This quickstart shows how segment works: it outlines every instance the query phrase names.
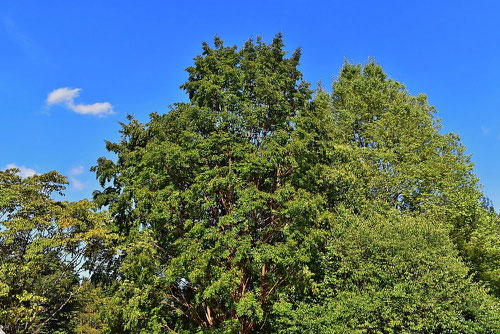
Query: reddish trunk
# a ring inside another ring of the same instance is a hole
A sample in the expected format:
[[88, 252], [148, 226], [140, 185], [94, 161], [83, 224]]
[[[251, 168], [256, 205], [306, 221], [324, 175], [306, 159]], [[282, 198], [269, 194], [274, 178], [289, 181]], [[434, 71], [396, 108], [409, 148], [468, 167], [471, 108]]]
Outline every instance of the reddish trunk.
[[261, 299], [262, 299], [264, 295], [265, 281], [266, 270], [266, 266], [264, 263], [261, 270], [261, 276], [260, 291], [260, 295]]
[[250, 322], [249, 325], [243, 328], [242, 329], [241, 333], [243, 334], [247, 334], [250, 333], [255, 325], [255, 323], [254, 322]]

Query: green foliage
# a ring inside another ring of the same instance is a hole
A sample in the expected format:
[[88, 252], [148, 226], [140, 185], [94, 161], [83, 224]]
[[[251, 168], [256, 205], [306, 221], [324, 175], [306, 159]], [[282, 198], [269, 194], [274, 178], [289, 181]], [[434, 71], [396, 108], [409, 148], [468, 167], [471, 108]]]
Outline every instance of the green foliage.
[[241, 332], [248, 332], [264, 322], [280, 292], [301, 288], [307, 291], [310, 274], [306, 267], [318, 257], [322, 237], [326, 231], [320, 212], [324, 200], [304, 188], [295, 170], [301, 163], [295, 159], [299, 143], [292, 137], [294, 124], [300, 112], [305, 111], [311, 93], [298, 70], [299, 50], [286, 59], [280, 35], [269, 45], [248, 41], [241, 50], [225, 46], [217, 39], [215, 50], [204, 44], [204, 54], [196, 59], [196, 66], [188, 69], [189, 81], [182, 86], [191, 95], [192, 104], [179, 104], [169, 114], [161, 116], [154, 114], [146, 127], [133, 120], [123, 128], [124, 140], [118, 144], [108, 143], [108, 148], [118, 154], [117, 164], [102, 158], [96, 170], [102, 185], [112, 181], [104, 191], [96, 193], [96, 201], [109, 207], [121, 232], [129, 236], [123, 251], [125, 255], [120, 270], [124, 279], [119, 292], [130, 302], [124, 314], [126, 328], [144, 328], [148, 332], [158, 325], [168, 329], [193, 331], [238, 325]]
[[119, 143], [106, 142], [106, 148], [117, 156], [111, 159], [100, 157], [94, 169], [102, 189], [94, 191], [94, 201], [67, 202], [55, 200], [52, 195], [63, 191], [67, 180], [55, 171], [22, 179], [15, 170], [0, 171], [0, 323], [7, 333], [436, 333], [498, 333], [500, 329], [500, 219], [481, 192], [469, 157], [457, 134], [442, 134], [440, 122], [425, 95], [411, 96], [402, 83], [391, 80], [373, 60], [362, 66], [345, 62], [329, 93], [321, 85], [313, 92], [299, 70], [300, 49], [287, 56], [280, 34], [269, 44], [249, 39], [241, 48], [227, 46], [216, 36], [213, 47], [204, 42], [201, 53], [187, 70], [189, 78], [181, 87], [189, 95], [189, 102], [175, 104], [167, 115], [152, 114], [145, 125], [131, 117], [123, 124]]
[[330, 93], [319, 87], [313, 96], [299, 69], [300, 49], [287, 58], [280, 34], [270, 44], [249, 40], [241, 48], [227, 47], [216, 37], [213, 48], [204, 42], [202, 55], [196, 57], [194, 66], [188, 68], [189, 80], [181, 86], [189, 95], [190, 103], [177, 103], [167, 115], [151, 114], [149, 122], [143, 125], [129, 116], [129, 124], [122, 124], [122, 141], [105, 143], [108, 150], [118, 155], [116, 160], [100, 158], [94, 169], [103, 189], [94, 193], [95, 203], [109, 208], [115, 230], [124, 238], [106, 272], [115, 274], [117, 279], [106, 283], [102, 317], [107, 321], [105, 332], [142, 333], [222, 333], [279, 332], [384, 333], [399, 332], [442, 333], [446, 332], [491, 333], [498, 331], [498, 217], [481, 206], [481, 193], [471, 163], [457, 135], [440, 133], [440, 123], [424, 95], [412, 97], [401, 83], [388, 79], [379, 65], [371, 61], [364, 66], [345, 63]]
[[458, 258], [456, 249], [448, 237], [448, 228], [423, 218], [414, 218], [394, 212], [380, 214], [375, 212], [365, 219], [353, 217], [352, 212], [346, 211], [336, 217], [338, 224], [324, 254], [325, 274], [319, 286], [320, 292], [314, 299], [303, 302], [295, 309], [286, 300], [276, 311], [277, 328], [284, 333], [476, 333], [496, 333], [500, 328], [498, 302], [492, 297], [488, 296], [479, 284], [471, 282], [467, 268]]
[[450, 236], [464, 259], [474, 270], [473, 274], [479, 279], [484, 280], [499, 297], [499, 223], [498, 216], [484, 209], [481, 204], [483, 196], [478, 186], [478, 180], [473, 171], [473, 165], [457, 135], [451, 133], [440, 134], [441, 126], [439, 120], [434, 118], [435, 108], [428, 105], [426, 95], [411, 96], [402, 84], [387, 78], [381, 67], [372, 61], [365, 66], [344, 64], [338, 79], [334, 82], [330, 107], [336, 122], [335, 133], [338, 141], [353, 148], [365, 164], [366, 172], [356, 180], [356, 185], [361, 188], [367, 201], [380, 203], [385, 208], [394, 208], [406, 214], [414, 216], [422, 215], [433, 221], [451, 225]]
[[106, 239], [110, 237], [106, 226], [108, 222], [106, 213], [93, 213], [94, 206], [89, 200], [71, 203], [58, 201], [51, 198], [52, 192], [61, 192], [68, 181], [56, 171], [23, 179], [16, 174], [16, 169], [0, 171], [0, 323], [7, 333], [70, 333], [74, 330], [70, 315], [79, 308], [76, 298], [80, 293], [78, 271], [93, 269], [89, 260], [91, 254], [97, 256], [104, 248]]

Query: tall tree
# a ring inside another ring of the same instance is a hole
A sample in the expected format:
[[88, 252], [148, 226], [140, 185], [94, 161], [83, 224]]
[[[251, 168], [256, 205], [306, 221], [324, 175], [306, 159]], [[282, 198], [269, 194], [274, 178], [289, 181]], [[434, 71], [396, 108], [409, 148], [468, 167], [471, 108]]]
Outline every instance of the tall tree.
[[[96, 193], [96, 201], [108, 205], [118, 224], [130, 237], [122, 267], [123, 276], [129, 283], [122, 286], [123, 297], [134, 301], [125, 313], [129, 328], [164, 328], [176, 331], [217, 328], [236, 329], [245, 334], [264, 326], [274, 303], [282, 292], [306, 287], [310, 276], [308, 265], [318, 258], [318, 245], [324, 230], [319, 208], [323, 200], [302, 187], [294, 172], [296, 164], [292, 134], [297, 115], [306, 108], [311, 93], [298, 70], [300, 50], [296, 50], [290, 58], [286, 58], [282, 38], [279, 34], [270, 45], [250, 40], [239, 50], [234, 47], [225, 47], [220, 39], [215, 39], [215, 49], [203, 44], [203, 54], [195, 59], [195, 66], [188, 68], [189, 80], [182, 86], [190, 96], [191, 103], [178, 105], [165, 116], [151, 115], [151, 121], [145, 126], [133, 121], [123, 128], [123, 142], [116, 144], [108, 143], [108, 149], [118, 154], [117, 164], [101, 158], [96, 170], [103, 186], [108, 180], [113, 182], [102, 192]], [[134, 293], [138, 286], [143, 286], [146, 292]]]

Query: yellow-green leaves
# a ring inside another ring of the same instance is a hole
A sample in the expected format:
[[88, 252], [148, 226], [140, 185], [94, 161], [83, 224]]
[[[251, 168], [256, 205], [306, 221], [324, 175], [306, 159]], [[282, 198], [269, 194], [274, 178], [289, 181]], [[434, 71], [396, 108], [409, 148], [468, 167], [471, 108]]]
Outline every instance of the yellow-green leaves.
[[108, 217], [104, 212], [96, 213], [94, 204], [86, 200], [73, 203], [57, 201], [50, 197], [53, 191], [63, 191], [66, 179], [56, 172], [33, 176], [23, 179], [16, 175], [14, 170], [0, 171], [0, 250], [0, 323], [7, 332], [52, 333], [58, 331], [70, 332], [74, 325], [68, 318], [79, 306], [76, 300], [79, 290], [79, 274], [86, 270], [96, 271], [103, 256], [109, 252], [113, 236], [106, 228]]

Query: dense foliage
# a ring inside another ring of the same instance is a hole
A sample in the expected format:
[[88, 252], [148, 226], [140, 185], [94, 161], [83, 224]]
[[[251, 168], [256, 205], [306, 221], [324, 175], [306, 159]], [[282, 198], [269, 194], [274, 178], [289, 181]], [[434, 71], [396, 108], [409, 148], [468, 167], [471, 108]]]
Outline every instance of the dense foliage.
[[[94, 202], [59, 203], [42, 196], [44, 206], [57, 206], [60, 210], [34, 211], [24, 218], [28, 227], [45, 214], [55, 236], [38, 236], [33, 240], [56, 242], [38, 256], [51, 257], [55, 274], [69, 269], [71, 279], [57, 281], [63, 292], [44, 297], [56, 311], [57, 319], [70, 319], [57, 331], [69, 333], [438, 333], [497, 333], [500, 329], [499, 303], [500, 273], [499, 216], [486, 206], [468, 155], [456, 134], [441, 134], [440, 123], [424, 95], [412, 96], [401, 83], [389, 79], [378, 64], [372, 61], [363, 66], [345, 62], [329, 93], [321, 85], [313, 92], [299, 70], [300, 50], [287, 57], [280, 34], [270, 44], [249, 40], [241, 48], [225, 46], [218, 37], [212, 46], [203, 43], [203, 52], [187, 70], [189, 78], [181, 87], [189, 95], [189, 102], [175, 104], [167, 115], [151, 114], [149, 122], [143, 125], [132, 117], [122, 127], [122, 141], [105, 145], [116, 156], [100, 158], [93, 168], [103, 189], [94, 191]], [[11, 208], [7, 219], [2, 220], [1, 248], [3, 258], [16, 258], [8, 235], [15, 233], [16, 216], [35, 203], [33, 196], [15, 207], [9, 204], [10, 183], [2, 181], [2, 207]], [[24, 307], [27, 318], [37, 305], [23, 302], [23, 294], [36, 294], [36, 287], [24, 287], [12, 292], [12, 283], [2, 263], [0, 275], [0, 312], [13, 313], [14, 307]], [[64, 261], [74, 251], [71, 245], [79, 245], [91, 280], [79, 281], [75, 265]], [[22, 180], [11, 171], [1, 175], [17, 181], [20, 191], [32, 191], [39, 177]], [[37, 260], [30, 257], [8, 262], [15, 266], [34, 266]], [[37, 323], [56, 322], [47, 306]], [[71, 230], [59, 223], [61, 217], [73, 217]], [[52, 274], [33, 271], [33, 275], [49, 280]], [[34, 235], [44, 229], [36, 224], [27, 234]], [[92, 210], [92, 204], [104, 209], [99, 214]], [[63, 243], [58, 235], [77, 241]]]
[[86, 200], [71, 203], [51, 199], [52, 192], [61, 192], [68, 181], [56, 171], [23, 179], [15, 173], [19, 170], [11, 169], [6, 171], [0, 171], [0, 321], [6, 333], [68, 333], [73, 331], [76, 325], [73, 320], [74, 313], [78, 311], [81, 286], [78, 274], [84, 270], [95, 271], [99, 266], [105, 246], [112, 237], [107, 230], [109, 222], [106, 212], [96, 213], [92, 210], [95, 205]]

